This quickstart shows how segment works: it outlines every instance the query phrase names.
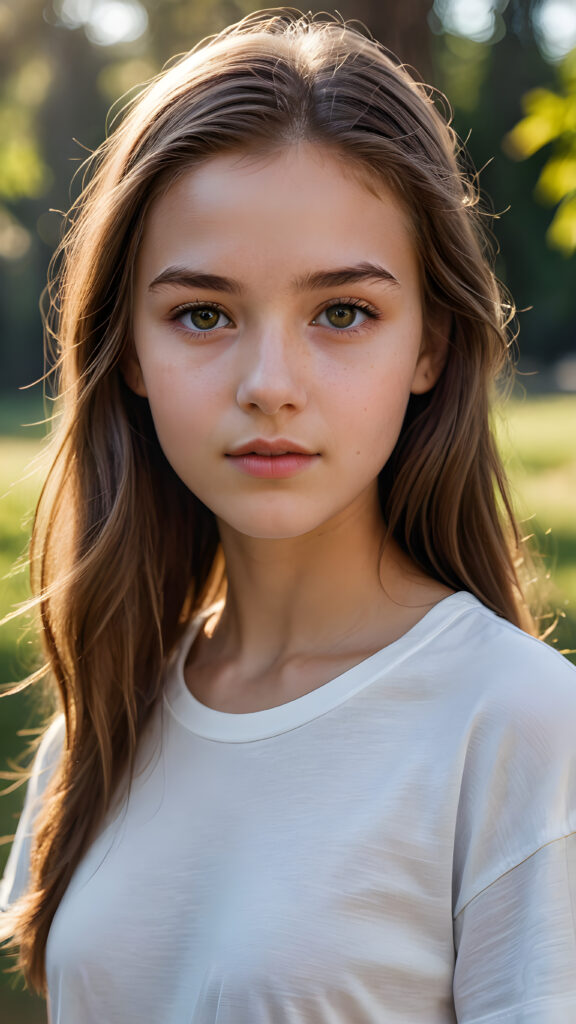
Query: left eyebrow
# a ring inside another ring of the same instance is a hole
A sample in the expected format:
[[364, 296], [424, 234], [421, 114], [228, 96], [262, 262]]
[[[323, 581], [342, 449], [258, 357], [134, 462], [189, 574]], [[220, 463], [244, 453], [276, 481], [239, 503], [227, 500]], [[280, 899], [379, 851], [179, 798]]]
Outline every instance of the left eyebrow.
[[357, 265], [331, 270], [305, 274], [292, 280], [292, 286], [296, 291], [322, 289], [340, 286], [361, 281], [370, 280], [384, 281], [400, 287], [398, 280], [385, 268], [377, 264], [369, 262], [363, 262]]
[[[398, 280], [385, 268], [376, 263], [363, 262], [356, 265], [328, 270], [307, 273], [292, 279], [291, 286], [293, 291], [310, 291], [342, 286], [368, 280], [382, 281], [400, 287]], [[148, 291], [163, 285], [171, 285], [205, 289], [235, 294], [240, 294], [243, 290], [241, 283], [233, 279], [214, 274], [195, 271], [186, 267], [171, 266], [162, 271], [148, 286]]]

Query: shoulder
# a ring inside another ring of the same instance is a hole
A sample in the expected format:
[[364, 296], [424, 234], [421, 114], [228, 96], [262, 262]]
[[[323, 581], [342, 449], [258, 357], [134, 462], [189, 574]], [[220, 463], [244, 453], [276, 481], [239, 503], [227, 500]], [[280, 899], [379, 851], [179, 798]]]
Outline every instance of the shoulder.
[[467, 688], [473, 690], [475, 714], [480, 720], [486, 716], [495, 717], [502, 730], [512, 726], [516, 735], [526, 730], [530, 734], [535, 730], [542, 737], [551, 728], [557, 742], [562, 734], [574, 746], [576, 718], [576, 668], [558, 651], [503, 619], [474, 599], [461, 619], [461, 662], [465, 668]]
[[471, 595], [462, 592], [445, 603], [442, 627], [434, 639], [434, 657], [444, 664], [445, 671], [453, 683], [465, 691], [478, 710], [497, 704], [502, 712], [508, 706], [515, 711], [532, 707], [547, 713], [563, 705], [576, 711], [576, 668], [567, 658], [544, 642], [528, 634], [496, 614]]
[[576, 763], [576, 669], [562, 654], [499, 617], [473, 598], [458, 623], [461, 646], [457, 660], [458, 669], [451, 688], [452, 696], [458, 688], [465, 701], [467, 719], [466, 742], [468, 762], [472, 764], [483, 760], [492, 764], [525, 762], [526, 771], [531, 774], [544, 768], [548, 775], [559, 762]]
[[535, 732], [542, 738], [548, 729], [553, 746], [562, 736], [571, 749], [575, 746], [576, 704], [576, 669], [567, 658], [545, 643], [521, 630], [489, 609], [471, 594], [462, 592], [453, 595], [434, 608], [421, 635], [413, 638], [424, 642], [415, 644], [406, 669], [420, 674], [430, 692], [438, 701], [439, 713], [457, 728], [461, 737], [484, 745], [489, 732], [492, 743], [496, 736], [525, 736], [527, 743]]
[[518, 629], [477, 603], [461, 619], [460, 628], [467, 652], [460, 663], [463, 671], [462, 687], [466, 695], [466, 721], [461, 752], [461, 782], [456, 833], [455, 870], [458, 881], [456, 906], [460, 908], [478, 891], [545, 845], [576, 831], [576, 670], [567, 659], [544, 643]]

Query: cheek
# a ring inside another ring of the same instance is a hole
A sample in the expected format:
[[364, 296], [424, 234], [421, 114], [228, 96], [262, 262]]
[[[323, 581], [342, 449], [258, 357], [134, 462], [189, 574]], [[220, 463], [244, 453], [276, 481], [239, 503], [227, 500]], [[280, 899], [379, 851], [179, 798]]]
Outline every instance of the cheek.
[[190, 364], [189, 360], [178, 358], [157, 358], [145, 355], [139, 359], [146, 387], [148, 398], [153, 415], [171, 420], [192, 416], [203, 407], [209, 407], [215, 399], [219, 388], [218, 375], [209, 373]]
[[413, 372], [412, 367], [391, 364], [384, 371], [375, 364], [368, 366], [366, 371], [358, 381], [350, 381], [342, 402], [339, 421], [339, 429], [343, 435], [357, 440], [357, 447], [362, 455], [385, 461], [395, 445], [400, 433], [409, 400]]
[[[156, 367], [146, 365], [142, 368], [151, 412], [159, 442], [168, 460], [179, 475], [185, 461], [189, 462], [192, 455], [202, 453], [205, 447], [201, 442], [210, 429], [209, 411], [214, 405], [213, 396], [207, 388], [192, 388], [190, 375], [165, 365]], [[201, 443], [190, 443], [193, 437]]]

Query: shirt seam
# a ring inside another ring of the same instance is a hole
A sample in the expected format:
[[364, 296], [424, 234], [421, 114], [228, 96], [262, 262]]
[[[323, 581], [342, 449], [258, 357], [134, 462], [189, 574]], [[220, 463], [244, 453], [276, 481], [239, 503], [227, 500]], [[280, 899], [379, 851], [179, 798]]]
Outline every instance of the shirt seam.
[[540, 647], [544, 645], [546, 649], [552, 651], [562, 664], [567, 664], [576, 671], [576, 667], [556, 648], [530, 633], [527, 632], [505, 618], [492, 611], [486, 606], [479, 601], [476, 607], [478, 612], [484, 616], [489, 618], [493, 615], [497, 615], [500, 622], [508, 631], [519, 634]]
[[488, 1024], [492, 1021], [496, 1022], [507, 1019], [521, 1011], [537, 1007], [544, 1004], [548, 1007], [569, 1007], [576, 1003], [576, 992], [559, 998], [546, 996], [538, 997], [534, 999], [517, 1003], [513, 1006], [509, 1008], [478, 1017], [475, 1017], [463, 1022], [463, 1024]]
[[576, 835], [576, 831], [573, 830], [556, 837], [545, 842], [505, 870], [471, 896], [453, 917], [454, 921], [468, 908], [470, 904], [508, 874], [515, 870], [545, 848], [561, 842]]

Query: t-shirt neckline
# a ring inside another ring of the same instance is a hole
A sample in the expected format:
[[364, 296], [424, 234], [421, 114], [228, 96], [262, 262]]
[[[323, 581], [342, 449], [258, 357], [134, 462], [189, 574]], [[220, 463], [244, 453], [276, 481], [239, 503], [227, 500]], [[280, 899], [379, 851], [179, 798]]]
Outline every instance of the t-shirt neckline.
[[268, 738], [297, 728], [330, 711], [350, 698], [430, 641], [469, 609], [481, 606], [477, 598], [465, 591], [459, 591], [439, 601], [413, 627], [397, 640], [315, 689], [293, 700], [274, 707], [254, 712], [236, 713], [219, 711], [200, 702], [187, 687], [184, 676], [184, 666], [191, 647], [203, 621], [214, 612], [214, 606], [203, 611], [194, 618], [168, 664], [164, 696], [164, 701], [176, 719], [190, 731], [207, 739], [224, 742], [246, 742]]

